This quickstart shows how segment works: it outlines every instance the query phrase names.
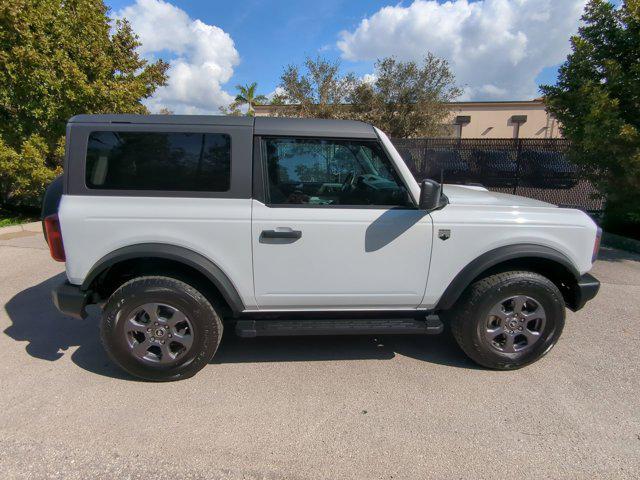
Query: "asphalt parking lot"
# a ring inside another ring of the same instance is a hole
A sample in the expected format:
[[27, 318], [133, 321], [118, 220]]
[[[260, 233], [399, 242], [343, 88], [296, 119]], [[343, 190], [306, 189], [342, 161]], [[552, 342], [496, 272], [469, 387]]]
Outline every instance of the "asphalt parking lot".
[[450, 335], [419, 337], [272, 338], [241, 340], [227, 334], [213, 363], [192, 379], [175, 383], [157, 384], [135, 381], [110, 364], [98, 341], [96, 313], [84, 321], [63, 317], [51, 306], [49, 288], [63, 279], [63, 265], [51, 260], [39, 231], [0, 232], [0, 477], [11, 478], [368, 479], [529, 478], [640, 478], [640, 256], [605, 249], [593, 272], [603, 283], [600, 294], [583, 311], [568, 314], [567, 326], [559, 344], [543, 361], [516, 372], [494, 372], [478, 368], [460, 352]]

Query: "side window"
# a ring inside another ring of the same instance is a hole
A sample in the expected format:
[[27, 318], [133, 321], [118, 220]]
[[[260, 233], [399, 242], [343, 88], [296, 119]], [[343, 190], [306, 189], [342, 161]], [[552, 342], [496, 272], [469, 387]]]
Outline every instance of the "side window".
[[407, 191], [386, 155], [378, 143], [373, 141], [311, 139], [304, 138], [268, 138], [263, 140], [266, 154], [268, 194], [267, 201], [271, 204], [279, 205], [288, 204], [300, 204], [334, 206], [342, 205], [355, 206], [363, 205], [380, 206], [411, 206], [411, 201]]
[[89, 137], [86, 161], [85, 181], [88, 188], [97, 189], [132, 190], [189, 191], [225, 192], [230, 186], [231, 139], [229, 135], [224, 134], [101, 131], [91, 133]]

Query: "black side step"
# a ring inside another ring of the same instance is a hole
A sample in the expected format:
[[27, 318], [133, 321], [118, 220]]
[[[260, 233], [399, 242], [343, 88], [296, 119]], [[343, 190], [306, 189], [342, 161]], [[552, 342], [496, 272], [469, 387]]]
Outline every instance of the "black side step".
[[438, 334], [442, 332], [444, 326], [438, 316], [432, 315], [421, 319], [409, 318], [375, 319], [319, 319], [297, 320], [238, 320], [236, 324], [236, 334], [241, 337], [274, 336], [338, 335], [396, 334]]

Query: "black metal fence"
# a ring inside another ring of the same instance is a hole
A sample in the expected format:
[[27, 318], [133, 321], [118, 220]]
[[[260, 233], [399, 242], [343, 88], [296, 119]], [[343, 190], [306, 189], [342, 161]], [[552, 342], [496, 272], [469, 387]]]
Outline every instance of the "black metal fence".
[[566, 154], [570, 143], [564, 139], [472, 139], [424, 138], [420, 139], [393, 139], [394, 144], [418, 181], [427, 178], [439, 180], [442, 174], [444, 182], [462, 184], [480, 184], [493, 191], [505, 192], [541, 200], [567, 207], [577, 208], [596, 214], [603, 212], [604, 200], [590, 182], [582, 169], [569, 161]]

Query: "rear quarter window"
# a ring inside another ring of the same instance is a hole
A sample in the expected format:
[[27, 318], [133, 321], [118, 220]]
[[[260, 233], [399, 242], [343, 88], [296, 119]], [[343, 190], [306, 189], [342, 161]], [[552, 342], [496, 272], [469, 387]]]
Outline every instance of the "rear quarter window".
[[231, 140], [228, 134], [206, 133], [125, 132], [109, 131], [96, 131], [89, 134], [86, 158], [85, 181], [87, 187], [91, 189], [126, 190], [189, 191], [224, 192], [229, 190], [231, 173]]

